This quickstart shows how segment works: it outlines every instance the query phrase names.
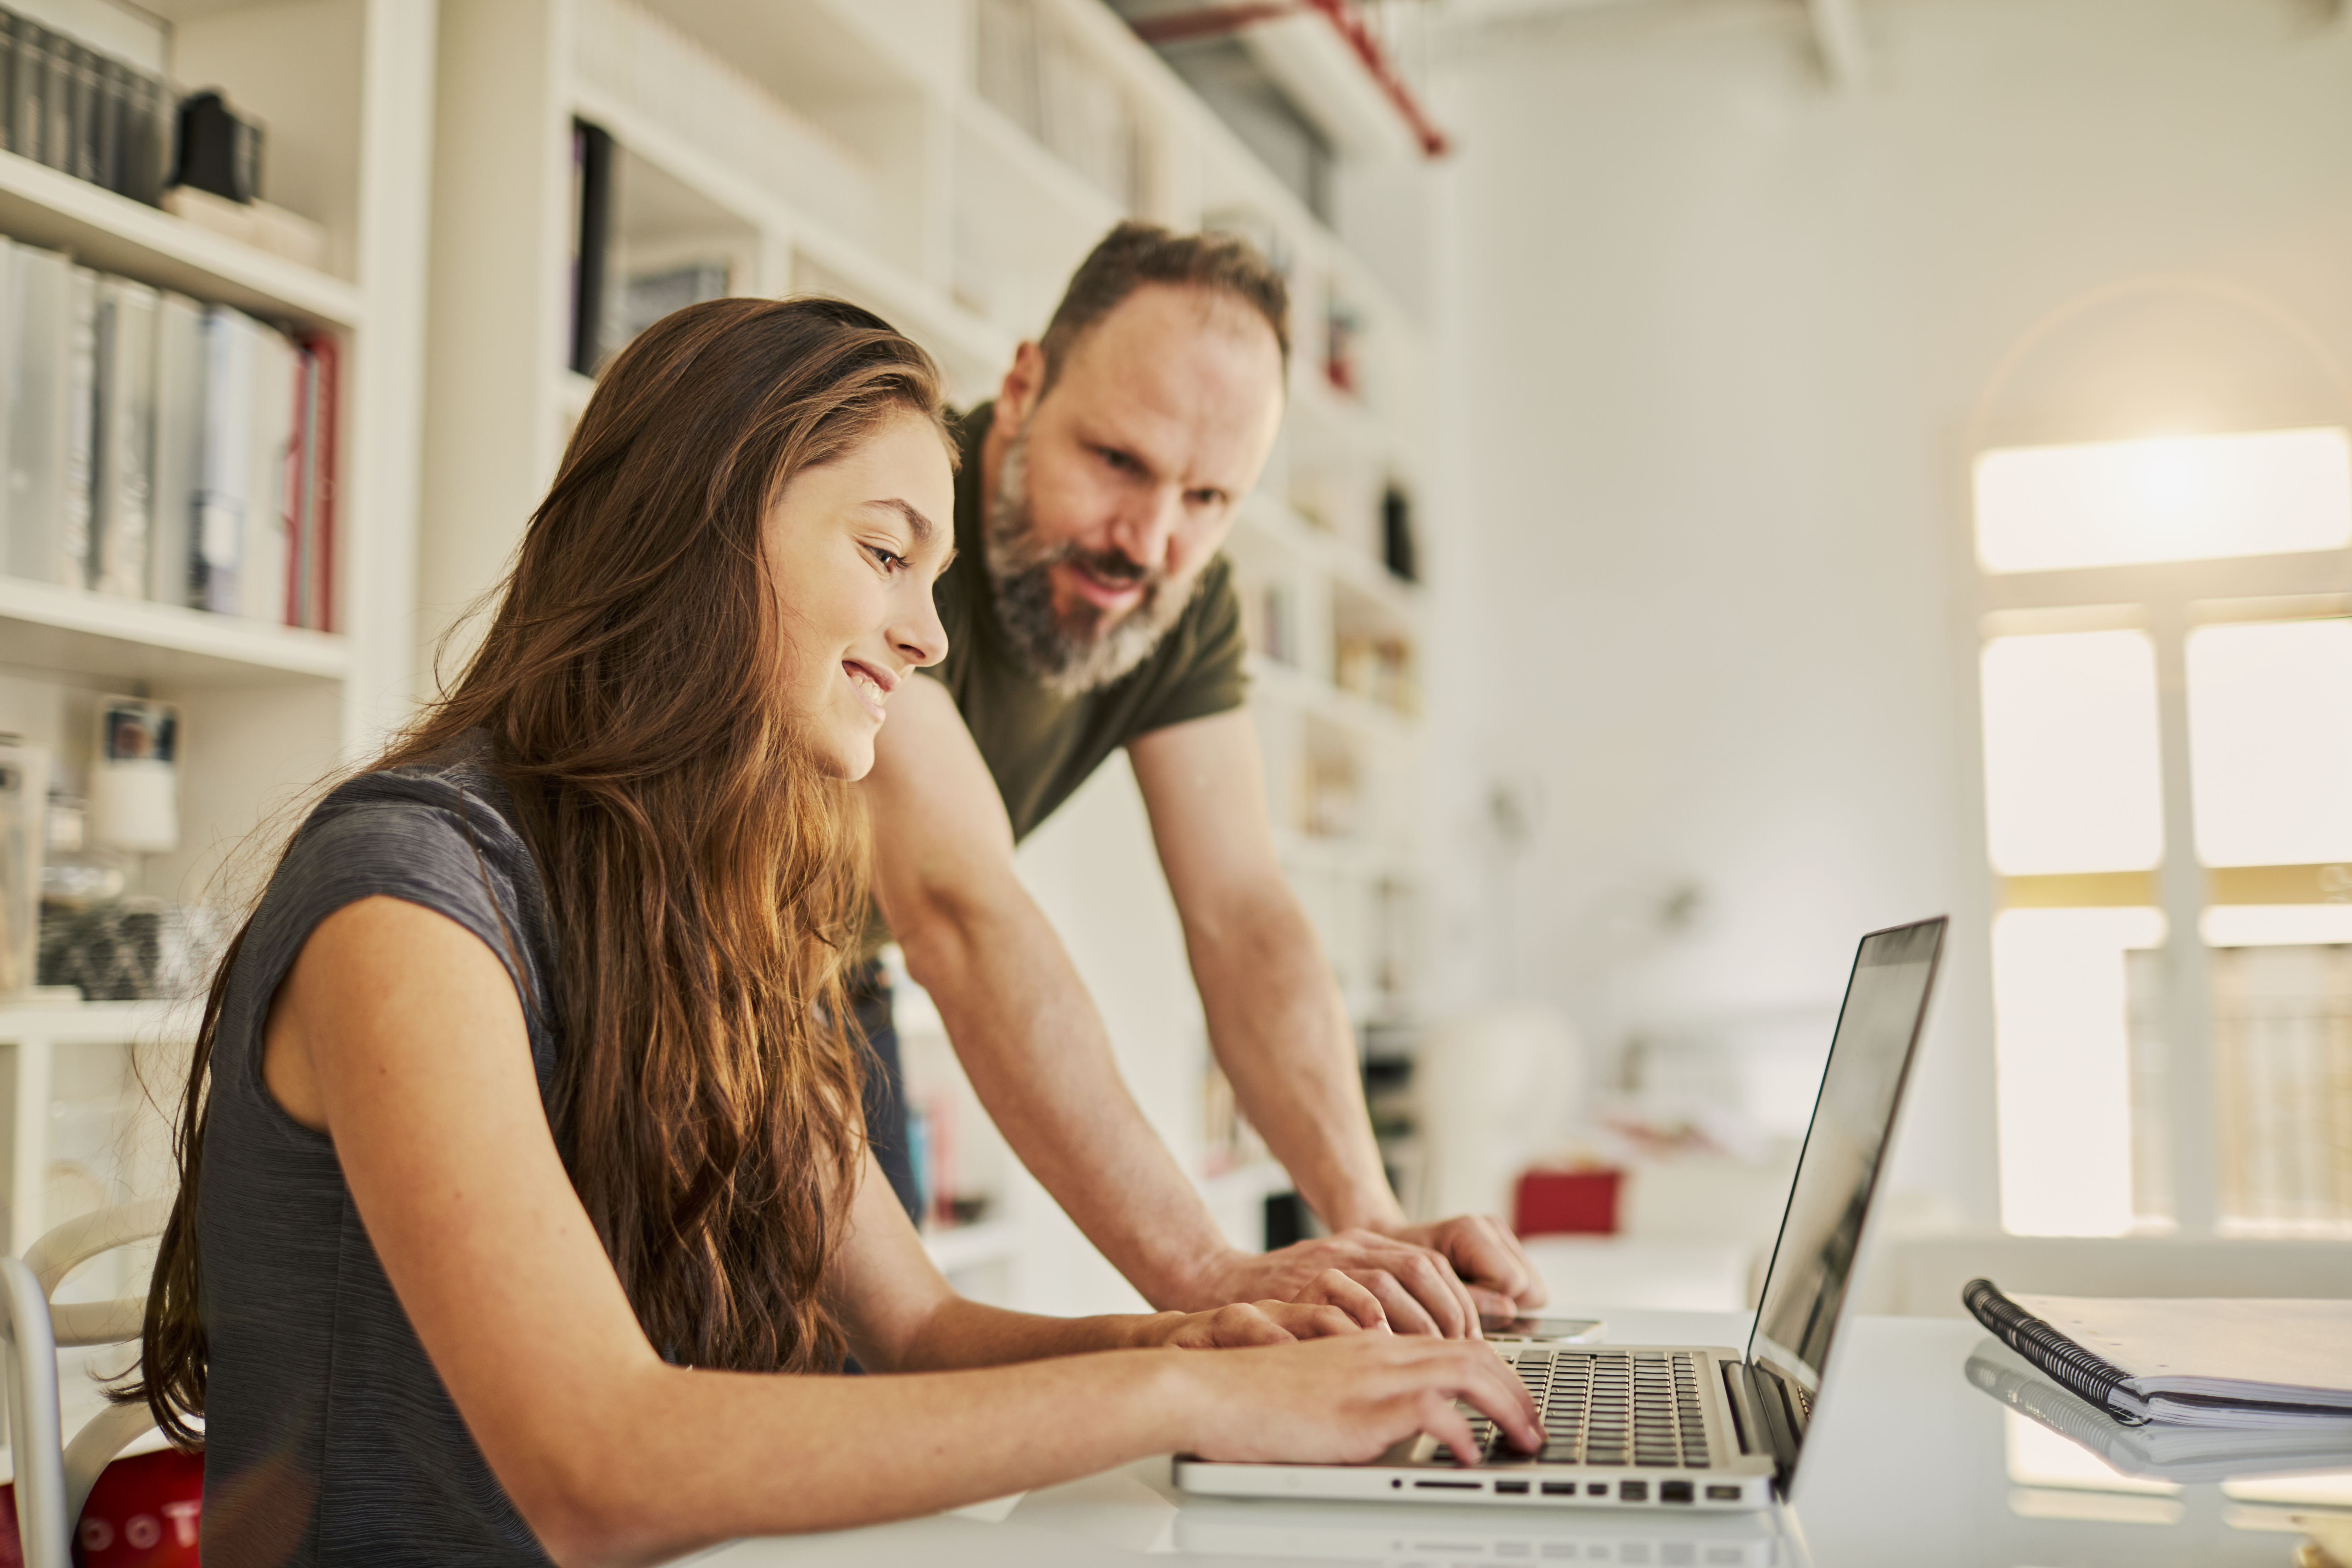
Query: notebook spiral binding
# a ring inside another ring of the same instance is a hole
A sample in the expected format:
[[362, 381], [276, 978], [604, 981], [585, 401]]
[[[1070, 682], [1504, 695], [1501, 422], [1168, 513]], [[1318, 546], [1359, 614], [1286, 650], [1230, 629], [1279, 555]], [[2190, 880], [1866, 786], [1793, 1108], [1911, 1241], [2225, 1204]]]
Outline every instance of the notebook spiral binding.
[[2086, 1398], [2123, 1425], [2139, 1426], [2148, 1419], [2147, 1414], [2113, 1397], [2130, 1375], [2085, 1350], [2047, 1322], [2028, 1312], [2002, 1294], [1988, 1279], [1972, 1280], [1963, 1290], [1962, 1300], [1972, 1315], [1990, 1331], [2069, 1390]]

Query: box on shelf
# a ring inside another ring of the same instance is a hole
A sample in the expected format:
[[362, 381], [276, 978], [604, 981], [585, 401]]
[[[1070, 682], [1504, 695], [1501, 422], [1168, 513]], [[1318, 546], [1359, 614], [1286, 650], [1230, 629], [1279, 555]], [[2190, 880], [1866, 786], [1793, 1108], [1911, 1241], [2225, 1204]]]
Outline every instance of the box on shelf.
[[181, 185], [163, 193], [161, 203], [163, 210], [210, 231], [307, 267], [320, 268], [326, 265], [327, 237], [323, 226], [306, 217], [257, 199], [242, 204], [194, 186]]
[[1401, 637], [1339, 636], [1335, 643], [1334, 683], [1343, 691], [1360, 695], [1397, 712], [1410, 714], [1418, 710], [1418, 697], [1412, 676], [1413, 654], [1412, 644]]

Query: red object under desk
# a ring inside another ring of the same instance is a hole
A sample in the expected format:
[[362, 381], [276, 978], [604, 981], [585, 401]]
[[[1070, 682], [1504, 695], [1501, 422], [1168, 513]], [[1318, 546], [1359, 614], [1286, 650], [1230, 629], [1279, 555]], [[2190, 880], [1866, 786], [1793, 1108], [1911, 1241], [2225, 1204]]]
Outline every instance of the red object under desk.
[[1614, 1234], [1618, 1228], [1618, 1204], [1623, 1172], [1615, 1168], [1593, 1168], [1569, 1170], [1529, 1170], [1521, 1176], [1516, 1190], [1512, 1228], [1521, 1237], [1552, 1234]]

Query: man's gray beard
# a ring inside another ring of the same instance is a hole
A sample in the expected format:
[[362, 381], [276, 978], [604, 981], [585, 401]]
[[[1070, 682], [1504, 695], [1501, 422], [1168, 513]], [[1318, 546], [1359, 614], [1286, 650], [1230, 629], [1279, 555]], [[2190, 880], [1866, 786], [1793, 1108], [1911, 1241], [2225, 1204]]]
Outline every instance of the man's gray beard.
[[1143, 574], [1143, 598], [1104, 632], [1097, 631], [1102, 612], [1082, 603], [1087, 623], [1077, 630], [1066, 625], [1053, 605], [1052, 567], [1088, 554], [1073, 542], [1046, 546], [1036, 539], [1026, 495], [1026, 429], [1022, 430], [1006, 451], [997, 489], [989, 501], [984, 538], [997, 619], [1018, 661], [1051, 692], [1066, 699], [1104, 687], [1129, 674], [1150, 653], [1183, 613], [1200, 576], [1179, 581], [1155, 567]]

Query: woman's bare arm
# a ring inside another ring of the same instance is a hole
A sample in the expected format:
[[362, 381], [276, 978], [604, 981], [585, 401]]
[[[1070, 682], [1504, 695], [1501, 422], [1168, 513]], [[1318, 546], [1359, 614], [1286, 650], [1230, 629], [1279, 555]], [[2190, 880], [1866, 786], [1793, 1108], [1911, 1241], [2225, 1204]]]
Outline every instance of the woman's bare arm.
[[[513, 985], [491, 951], [460, 925], [419, 906], [380, 896], [348, 906], [319, 925], [273, 1001], [264, 1075], [289, 1113], [330, 1133], [362, 1221], [398, 1297], [490, 1466], [551, 1555], [566, 1563], [651, 1562], [735, 1536], [838, 1527], [936, 1511], [1180, 1448], [1234, 1458], [1364, 1458], [1415, 1429], [1467, 1441], [1455, 1396], [1486, 1409], [1529, 1443], [1538, 1440], [1528, 1399], [1494, 1355], [1479, 1343], [1364, 1333], [1203, 1355], [1137, 1349], [973, 1370], [846, 1379], [730, 1374], [671, 1367], [652, 1352], [564, 1173], [544, 1116]], [[1104, 1320], [1066, 1327], [963, 1304], [916, 1279], [902, 1216], [896, 1242], [878, 1203], [861, 1203], [837, 1288], [859, 1344], [888, 1366], [1000, 1359], [1120, 1341], [1151, 1320]]]
[[859, 1362], [871, 1372], [907, 1372], [993, 1366], [1110, 1349], [1161, 1347], [1229, 1349], [1362, 1332], [1360, 1320], [1379, 1313], [1376, 1301], [1364, 1287], [1335, 1270], [1324, 1275], [1291, 1301], [1244, 1302], [1194, 1314], [1173, 1312], [1070, 1319], [1022, 1313], [974, 1303], [957, 1295], [937, 1270], [884, 1177], [869, 1158], [866, 1179], [856, 1199], [852, 1225], [835, 1272], [835, 1297]]

